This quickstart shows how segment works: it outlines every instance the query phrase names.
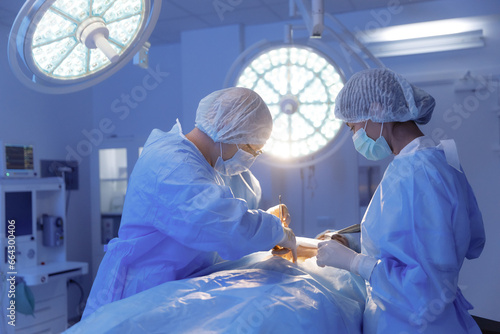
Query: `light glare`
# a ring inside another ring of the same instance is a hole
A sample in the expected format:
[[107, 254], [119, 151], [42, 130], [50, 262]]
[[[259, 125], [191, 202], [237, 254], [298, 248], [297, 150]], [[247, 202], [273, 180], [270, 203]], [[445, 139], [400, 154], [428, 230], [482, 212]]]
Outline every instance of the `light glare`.
[[92, 74], [105, 68], [111, 64], [108, 58], [98, 49], [88, 49], [77, 40], [76, 33], [80, 23], [91, 17], [100, 17], [106, 22], [112, 22], [107, 25], [111, 47], [120, 55], [129, 46], [138, 34], [144, 17], [145, 9], [144, 0], [125, 0], [121, 1], [105, 0], [56, 0], [48, 10], [39, 14], [40, 19], [35, 29], [31, 43], [31, 51], [35, 66], [47, 76], [59, 79], [77, 79]]
[[440, 36], [443, 35], [454, 34], [466, 32], [477, 28], [473, 21], [466, 19], [458, 18], [456, 19], [450, 19], [434, 21], [416, 23], [387, 27], [364, 32], [358, 36], [361, 39], [365, 42], [391, 41], [395, 41], [419, 38]]
[[[272, 155], [282, 158], [300, 158], [311, 154], [325, 147], [336, 135], [340, 129], [342, 122], [334, 117], [334, 102], [337, 95], [343, 86], [342, 78], [334, 66], [319, 54], [306, 48], [294, 47], [281, 47], [262, 54], [253, 60], [242, 72], [236, 85], [255, 90], [264, 100], [269, 107], [273, 120], [273, 130], [270, 138], [263, 149]], [[288, 109], [286, 114], [282, 108], [291, 96], [299, 103], [296, 111]]]
[[80, 22], [89, 16], [90, 10], [90, 0], [57, 0], [51, 7], [61, 12]]

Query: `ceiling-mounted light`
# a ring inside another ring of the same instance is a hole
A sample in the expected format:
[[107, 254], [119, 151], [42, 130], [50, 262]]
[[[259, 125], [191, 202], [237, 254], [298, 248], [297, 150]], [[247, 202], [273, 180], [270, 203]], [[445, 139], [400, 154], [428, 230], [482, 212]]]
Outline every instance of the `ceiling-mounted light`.
[[47, 93], [63, 93], [72, 92], [86, 88], [108, 77], [126, 64], [147, 41], [158, 18], [162, 0], [28, 0], [19, 13], [10, 32], [8, 55], [12, 70], [23, 83], [36, 90]]
[[484, 46], [483, 31], [481, 27], [481, 19], [475, 18], [460, 18], [458, 19], [451, 19], [416, 23], [382, 28], [357, 33], [356, 36], [376, 57], [385, 57], [417, 54], [475, 48]]
[[323, 32], [324, 26], [324, 0], [312, 0], [309, 8], [309, 3], [304, 0], [290, 0], [289, 4], [290, 16], [295, 16], [295, 10], [298, 9], [302, 15], [311, 38], [321, 38]]
[[273, 131], [263, 150], [273, 156], [285, 159], [290, 158], [299, 158], [311, 155], [326, 147], [334, 138], [341, 129], [342, 122], [334, 117], [334, 104], [336, 96], [342, 88], [344, 83], [343, 78], [334, 64], [318, 52], [308, 47], [287, 45], [270, 49], [253, 58], [243, 70], [237, 80], [236, 86], [246, 87], [254, 90], [262, 97], [270, 109], [273, 119]]

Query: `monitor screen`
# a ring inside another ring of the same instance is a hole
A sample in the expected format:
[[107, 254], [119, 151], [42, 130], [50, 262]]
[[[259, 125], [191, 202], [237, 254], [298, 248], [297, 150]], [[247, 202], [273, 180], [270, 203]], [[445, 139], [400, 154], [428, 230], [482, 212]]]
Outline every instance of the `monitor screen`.
[[16, 178], [37, 177], [37, 168], [35, 158], [34, 146], [29, 144], [7, 144], [0, 141], [0, 178]]
[[33, 151], [33, 146], [23, 146], [5, 145], [5, 152], [6, 170], [34, 170]]

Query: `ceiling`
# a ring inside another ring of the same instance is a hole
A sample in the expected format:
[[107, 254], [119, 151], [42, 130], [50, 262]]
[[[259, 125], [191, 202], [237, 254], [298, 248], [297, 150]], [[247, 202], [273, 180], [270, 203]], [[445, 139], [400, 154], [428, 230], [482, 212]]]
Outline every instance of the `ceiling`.
[[[150, 40], [153, 45], [176, 43], [180, 41], [180, 35], [182, 31], [215, 27], [238, 24], [247, 25], [254, 25], [284, 21], [290, 19], [289, 12], [289, 0], [163, 0], [160, 16]], [[389, 0], [325, 0], [325, 12], [335, 14], [386, 7]], [[0, 0], [0, 24], [10, 28], [24, 2], [20, 0]], [[400, 4], [429, 1], [431, 0], [399, 0]]]

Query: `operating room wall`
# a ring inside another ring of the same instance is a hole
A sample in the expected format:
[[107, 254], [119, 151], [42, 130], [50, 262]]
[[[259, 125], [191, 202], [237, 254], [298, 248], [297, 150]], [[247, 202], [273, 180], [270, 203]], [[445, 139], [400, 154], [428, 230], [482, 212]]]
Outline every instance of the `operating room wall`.
[[[94, 150], [91, 155], [92, 238], [92, 278], [96, 275], [101, 260], [104, 254], [104, 246], [101, 241], [101, 230], [99, 180], [99, 150], [109, 148], [127, 148], [128, 171], [131, 172], [138, 157], [138, 149], [143, 146], [151, 131], [155, 128], [169, 132], [178, 117], [182, 122], [182, 108], [181, 73], [179, 44], [164, 46], [153, 46], [148, 59], [149, 65], [148, 69], [141, 68], [132, 61], [118, 72], [108, 79], [93, 87], [93, 127], [96, 131]], [[105, 131], [99, 131], [100, 124], [110, 124]]]
[[[92, 116], [92, 91], [88, 90], [66, 95], [49, 95], [36, 92], [26, 87], [18, 81], [9, 67], [6, 48], [9, 31], [7, 27], [0, 25], [0, 113], [1, 117], [0, 126], [0, 139], [13, 143], [28, 143], [34, 145], [36, 159], [65, 160], [68, 156], [68, 148], [75, 148], [80, 140], [81, 130], [91, 126]], [[67, 197], [69, 201], [65, 225], [67, 236], [65, 241], [67, 250], [67, 259], [71, 261], [80, 261], [89, 263], [91, 261], [89, 244], [90, 236], [90, 183], [89, 162], [87, 158], [79, 161], [79, 189], [70, 191]], [[73, 284], [68, 290], [68, 313], [70, 318], [75, 316], [80, 298], [80, 290]], [[91, 280], [89, 275], [74, 278], [86, 290], [90, 290]], [[73, 156], [68, 158], [74, 160]]]

